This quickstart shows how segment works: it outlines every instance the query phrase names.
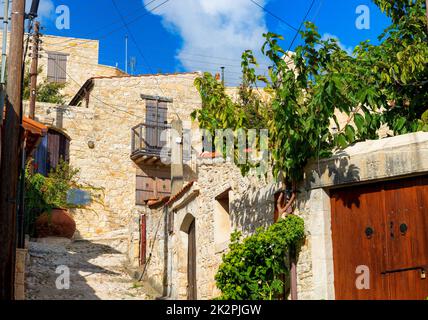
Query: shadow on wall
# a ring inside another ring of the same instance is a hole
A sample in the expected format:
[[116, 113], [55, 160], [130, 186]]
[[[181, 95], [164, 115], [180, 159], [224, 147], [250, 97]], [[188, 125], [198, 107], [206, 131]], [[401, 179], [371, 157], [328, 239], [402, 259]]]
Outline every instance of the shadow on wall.
[[328, 176], [328, 180], [332, 182], [335, 185], [359, 182], [360, 180], [360, 169], [356, 166], [352, 164], [349, 164], [350, 157], [344, 150], [335, 153], [334, 158], [327, 159], [323, 159], [317, 162], [315, 161], [310, 165], [306, 175], [310, 177], [305, 182], [306, 189], [310, 189], [314, 186], [322, 186], [323, 182], [321, 179], [322, 177], [324, 181]]
[[[349, 154], [342, 150], [335, 153], [334, 157], [313, 162], [309, 164], [306, 170], [306, 180], [302, 182], [303, 189], [300, 189], [300, 193], [304, 193], [304, 197], [299, 197], [297, 207], [300, 208], [304, 208], [306, 203], [311, 199], [311, 193], [313, 189], [317, 189], [325, 187], [340, 186], [338, 185], [348, 186], [360, 182], [360, 168], [354, 164], [350, 164], [350, 158]], [[354, 197], [351, 199], [343, 200], [346, 206], [350, 206], [354, 205], [359, 206], [359, 201], [358, 197]]]
[[[78, 241], [65, 246], [36, 243], [32, 242], [29, 249], [30, 258], [30, 262], [27, 268], [26, 280], [27, 290], [26, 296], [28, 300], [98, 300], [102, 299], [88, 283], [86, 278], [90, 276], [102, 275], [106, 277], [118, 275], [117, 274], [93, 263], [89, 262], [103, 255], [113, 255], [121, 253], [106, 245], [93, 243], [88, 241]], [[65, 266], [69, 268], [70, 272], [70, 285], [69, 289], [58, 289], [56, 285], [57, 280], [61, 273], [56, 273], [58, 267]]]
[[274, 194], [278, 191], [276, 185], [272, 185], [261, 189], [253, 187], [238, 198], [231, 201], [231, 212], [232, 230], [241, 230], [245, 234], [253, 234], [258, 227], [268, 227], [274, 223]]

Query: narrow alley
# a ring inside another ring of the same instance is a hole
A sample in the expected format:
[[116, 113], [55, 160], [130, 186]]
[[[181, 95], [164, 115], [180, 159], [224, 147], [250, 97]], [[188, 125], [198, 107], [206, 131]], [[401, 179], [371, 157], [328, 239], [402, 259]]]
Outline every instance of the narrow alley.
[[[134, 280], [124, 269], [125, 255], [104, 244], [85, 241], [76, 241], [66, 244], [57, 243], [53, 244], [33, 242], [29, 242], [29, 254], [27, 262], [26, 293], [28, 300], [130, 300], [145, 300], [155, 298], [146, 287]], [[61, 282], [58, 277], [66, 276], [64, 267], [68, 267], [70, 272], [69, 289], [57, 289], [56, 283]]]

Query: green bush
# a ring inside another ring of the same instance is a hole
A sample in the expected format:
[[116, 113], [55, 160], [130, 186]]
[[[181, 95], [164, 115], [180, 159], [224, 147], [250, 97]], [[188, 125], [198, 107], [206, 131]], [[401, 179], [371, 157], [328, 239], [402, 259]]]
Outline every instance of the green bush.
[[285, 258], [290, 246], [297, 245], [304, 237], [304, 223], [302, 219], [292, 215], [279, 221], [275, 224], [266, 229], [260, 227], [254, 235], [246, 238], [241, 241], [242, 235], [239, 231], [232, 234], [231, 243], [229, 247], [230, 251], [223, 256], [223, 262], [220, 266], [215, 278], [218, 287], [223, 294], [218, 299], [227, 300], [269, 300], [277, 298], [284, 290], [284, 282], [280, 279], [284, 275], [288, 275], [289, 268]]
[[79, 170], [72, 168], [67, 162], [60, 160], [56, 168], [51, 170], [47, 177], [44, 176], [38, 173], [31, 173], [30, 168], [31, 163], [27, 167], [25, 178], [25, 218], [26, 232], [32, 236], [34, 235], [35, 227], [34, 225], [37, 218], [44, 212], [50, 212], [55, 208], [70, 208], [70, 206], [67, 202], [67, 192], [72, 188], [77, 186], [75, 178], [79, 171]]

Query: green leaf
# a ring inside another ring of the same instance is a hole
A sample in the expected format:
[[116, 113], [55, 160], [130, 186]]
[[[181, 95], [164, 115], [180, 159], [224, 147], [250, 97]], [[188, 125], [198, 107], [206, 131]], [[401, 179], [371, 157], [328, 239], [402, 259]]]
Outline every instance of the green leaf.
[[365, 124], [365, 120], [363, 116], [362, 115], [357, 113], [358, 114], [355, 114], [354, 118], [354, 122], [357, 127], [358, 131], [362, 131]]
[[355, 140], [355, 129], [350, 125], [346, 125], [345, 129], [345, 133], [348, 141], [351, 143], [353, 143]]

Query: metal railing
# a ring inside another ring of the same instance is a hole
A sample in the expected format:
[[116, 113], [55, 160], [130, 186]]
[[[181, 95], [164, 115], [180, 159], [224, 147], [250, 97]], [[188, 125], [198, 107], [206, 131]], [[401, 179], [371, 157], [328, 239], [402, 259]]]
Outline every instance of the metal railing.
[[153, 124], [141, 123], [136, 126], [132, 128], [131, 147], [131, 154], [134, 155], [138, 154], [142, 155], [155, 156], [159, 156], [162, 148], [169, 145], [170, 135], [171, 135], [170, 131], [171, 127], [169, 124]]

